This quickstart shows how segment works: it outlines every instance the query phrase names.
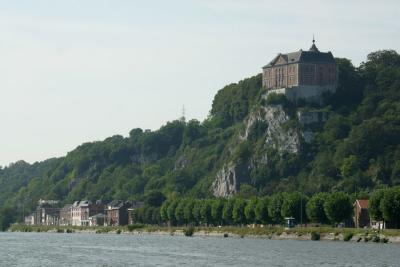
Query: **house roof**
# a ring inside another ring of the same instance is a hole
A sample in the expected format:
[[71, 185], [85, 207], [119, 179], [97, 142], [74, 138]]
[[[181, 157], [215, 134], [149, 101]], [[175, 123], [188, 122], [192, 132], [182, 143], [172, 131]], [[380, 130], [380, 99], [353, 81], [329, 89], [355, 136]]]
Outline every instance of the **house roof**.
[[113, 201], [107, 204], [107, 209], [117, 209], [121, 208], [125, 206], [131, 206], [131, 203], [122, 201], [123, 200], [113, 200]]
[[368, 205], [369, 201], [368, 199], [357, 199], [356, 202], [358, 206], [362, 209], [368, 209]]
[[[284, 65], [294, 63], [335, 63], [335, 60], [331, 52], [320, 52], [316, 46], [314, 42], [313, 43], [309, 50], [308, 51], [304, 51], [301, 49], [298, 51], [285, 54], [278, 54], [270, 63], [263, 67], [264, 68], [272, 67], [273, 66]], [[285, 63], [281, 64], [276, 64], [277, 62], [281, 57], [283, 59]]]
[[74, 207], [86, 207], [92, 204], [90, 203], [92, 202], [85, 200], [81, 200], [83, 201], [76, 201], [71, 205]]

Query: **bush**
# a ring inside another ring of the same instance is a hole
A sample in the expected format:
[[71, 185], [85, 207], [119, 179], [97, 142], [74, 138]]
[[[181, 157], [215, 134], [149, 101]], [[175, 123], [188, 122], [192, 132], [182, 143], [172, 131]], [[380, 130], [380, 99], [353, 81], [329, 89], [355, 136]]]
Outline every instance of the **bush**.
[[144, 224], [131, 224], [126, 227], [129, 229], [127, 230], [131, 232], [137, 229], [139, 229], [144, 228]]
[[320, 240], [320, 234], [314, 231], [312, 231], [311, 234], [311, 240], [316, 241]]
[[352, 239], [353, 235], [353, 233], [351, 232], [347, 232], [349, 233], [345, 233], [343, 237], [343, 240], [346, 241], [350, 241]]
[[195, 230], [193, 226], [190, 226], [190, 227], [183, 229], [184, 235], [189, 237], [192, 236]]
[[109, 227], [102, 227], [98, 229], [97, 228], [96, 233], [99, 234], [103, 233], [107, 233], [111, 230], [110, 229]]
[[57, 233], [64, 233], [64, 230], [59, 228], [57, 229]]
[[116, 234], [121, 234], [121, 229], [118, 229], [116, 232]]
[[380, 242], [383, 243], [388, 243], [389, 241], [389, 239], [385, 237], [384, 237], [380, 239]]
[[266, 104], [274, 105], [281, 104], [284, 106], [286, 106], [288, 101], [285, 95], [281, 94], [273, 93], [269, 93], [266, 100]]
[[374, 235], [372, 238], [372, 241], [378, 243], [380, 242], [380, 237], [378, 235]]
[[73, 233], [73, 230], [68, 228], [66, 231], [66, 233]]

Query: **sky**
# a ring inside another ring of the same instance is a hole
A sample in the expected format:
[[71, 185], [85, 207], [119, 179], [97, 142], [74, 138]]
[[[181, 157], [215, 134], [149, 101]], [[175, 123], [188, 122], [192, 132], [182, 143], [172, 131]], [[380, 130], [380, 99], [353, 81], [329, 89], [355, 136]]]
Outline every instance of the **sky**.
[[204, 120], [208, 115], [214, 96], [223, 86], [260, 73], [262, 67], [280, 52], [290, 52], [309, 48], [314, 33], [317, 47], [322, 51], [332, 51], [335, 57], [347, 57], [358, 67], [370, 52], [383, 49], [394, 49], [400, 52], [400, 1], [330, 0], [310, 1], [224, 0], [129, 0], [0, 0], [0, 166], [20, 160], [32, 162], [63, 156], [82, 143], [101, 140], [116, 134], [127, 136], [132, 128], [138, 128], [155, 130], [167, 122], [181, 117], [184, 105], [187, 119]]

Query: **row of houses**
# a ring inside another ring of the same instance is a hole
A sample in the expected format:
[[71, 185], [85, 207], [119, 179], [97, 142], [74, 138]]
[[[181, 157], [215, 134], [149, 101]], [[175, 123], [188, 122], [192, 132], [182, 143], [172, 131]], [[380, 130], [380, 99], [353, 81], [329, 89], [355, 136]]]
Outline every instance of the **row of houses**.
[[112, 226], [125, 225], [133, 223], [132, 217], [130, 216], [131, 211], [143, 205], [144, 202], [115, 200], [107, 204], [104, 204], [100, 201], [93, 202], [86, 200], [76, 201], [72, 204], [67, 204], [60, 208], [59, 202], [55, 200], [39, 200], [36, 210], [30, 215], [25, 217], [25, 224], [30, 225], [49, 225], [72, 226]]

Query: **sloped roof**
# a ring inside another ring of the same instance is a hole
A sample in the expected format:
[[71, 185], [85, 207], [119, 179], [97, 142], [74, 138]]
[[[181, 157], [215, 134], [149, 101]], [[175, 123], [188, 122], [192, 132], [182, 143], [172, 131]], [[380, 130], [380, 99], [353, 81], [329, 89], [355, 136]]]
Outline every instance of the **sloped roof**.
[[[274, 66], [283, 65], [294, 63], [319, 63], [323, 62], [330, 63], [335, 63], [335, 60], [331, 52], [320, 52], [314, 43], [308, 51], [304, 51], [300, 49], [299, 51], [289, 53], [285, 54], [278, 54], [270, 63], [263, 67], [263, 69], [266, 68]], [[282, 58], [287, 62], [284, 64], [280, 64], [276, 65], [276, 62], [280, 59], [278, 58]]]
[[84, 200], [80, 201], [76, 201], [71, 205], [74, 207], [85, 207], [91, 205], [91, 202], [87, 200]]
[[128, 201], [116, 200], [114, 200], [112, 201], [106, 205], [106, 208], [109, 209], [119, 209], [123, 207], [131, 207], [132, 205], [132, 203]]
[[368, 209], [368, 205], [369, 201], [368, 199], [357, 199], [356, 202], [358, 206], [362, 209]]

